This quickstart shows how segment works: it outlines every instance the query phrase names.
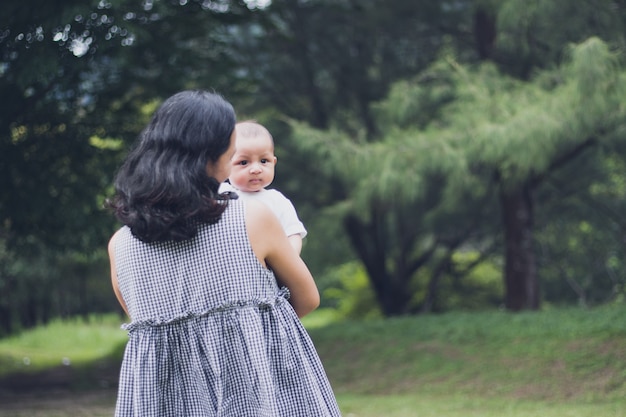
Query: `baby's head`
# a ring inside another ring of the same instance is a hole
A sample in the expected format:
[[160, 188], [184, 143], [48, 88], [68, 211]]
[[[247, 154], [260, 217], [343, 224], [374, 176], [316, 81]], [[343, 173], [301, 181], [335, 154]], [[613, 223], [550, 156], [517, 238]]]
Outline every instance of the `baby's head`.
[[254, 121], [246, 121], [237, 123], [235, 128], [236, 134], [236, 148], [235, 153], [232, 159], [232, 167], [229, 179], [231, 184], [239, 190], [245, 192], [256, 192], [270, 185], [274, 178], [274, 171], [277, 159], [274, 153], [274, 144], [272, 136], [268, 130], [260, 124]]

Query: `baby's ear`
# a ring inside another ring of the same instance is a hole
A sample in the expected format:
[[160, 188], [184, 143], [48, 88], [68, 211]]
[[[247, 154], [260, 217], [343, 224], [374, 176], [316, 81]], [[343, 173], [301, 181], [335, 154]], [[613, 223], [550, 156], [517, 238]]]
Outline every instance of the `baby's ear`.
[[277, 158], [278, 157], [274, 156], [274, 165], [278, 164], [277, 163]]

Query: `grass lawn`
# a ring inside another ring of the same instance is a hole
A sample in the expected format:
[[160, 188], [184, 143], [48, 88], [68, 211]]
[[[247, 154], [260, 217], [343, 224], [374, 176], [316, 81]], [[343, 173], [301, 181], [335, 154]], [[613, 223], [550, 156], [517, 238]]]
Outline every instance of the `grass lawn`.
[[[588, 310], [572, 308], [514, 314], [497, 311], [469, 313], [455, 312], [447, 314], [365, 321], [337, 321], [331, 311], [319, 311], [304, 320], [322, 359], [345, 417], [533, 417], [626, 417], [626, 306], [617, 305]], [[52, 417], [66, 415], [92, 417], [112, 415], [114, 397], [111, 393], [126, 336], [119, 328], [120, 317], [108, 316], [84, 321], [57, 322], [0, 341], [0, 378], [4, 377], [0, 394], [0, 417], [23, 416]], [[15, 401], [2, 394], [19, 375], [33, 375], [37, 382], [52, 369], [71, 369], [70, 377], [79, 382], [63, 387], [69, 395], [21, 394], [26, 401]], [[94, 396], [99, 391], [108, 393]]]
[[35, 372], [59, 366], [85, 366], [100, 359], [112, 357], [120, 353], [120, 347], [127, 339], [126, 333], [119, 328], [123, 320], [116, 315], [90, 317], [87, 319], [56, 320], [45, 326], [41, 326], [14, 336], [0, 340], [0, 377], [15, 372]]
[[531, 401], [519, 400], [460, 396], [452, 394], [441, 396], [416, 393], [415, 394], [379, 396], [375, 395], [358, 396], [348, 395], [338, 395], [344, 417], [519, 417], [626, 417], [626, 408], [623, 401], [613, 401], [597, 403], [577, 402]]

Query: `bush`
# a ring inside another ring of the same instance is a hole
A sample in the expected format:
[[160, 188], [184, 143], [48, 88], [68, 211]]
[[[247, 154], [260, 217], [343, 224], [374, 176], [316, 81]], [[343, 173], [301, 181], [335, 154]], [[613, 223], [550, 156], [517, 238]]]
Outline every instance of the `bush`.
[[328, 287], [323, 290], [322, 295], [325, 302], [336, 308], [339, 318], [359, 319], [378, 318], [382, 315], [374, 292], [371, 287], [365, 270], [359, 261], [352, 261], [331, 269], [325, 276], [324, 280], [328, 283]]

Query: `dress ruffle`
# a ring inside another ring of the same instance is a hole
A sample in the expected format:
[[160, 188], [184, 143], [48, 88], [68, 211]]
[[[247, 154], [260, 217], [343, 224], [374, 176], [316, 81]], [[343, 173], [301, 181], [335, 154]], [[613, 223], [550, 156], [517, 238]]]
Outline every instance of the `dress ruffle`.
[[231, 302], [200, 312], [186, 312], [178, 316], [171, 318], [166, 318], [162, 317], [136, 321], [124, 324], [120, 327], [130, 333], [136, 330], [151, 327], [167, 326], [194, 319], [205, 317], [216, 314], [235, 309], [255, 307], [262, 309], [271, 309], [287, 301], [290, 297], [290, 293], [288, 287], [281, 287], [274, 298], [258, 299]]

